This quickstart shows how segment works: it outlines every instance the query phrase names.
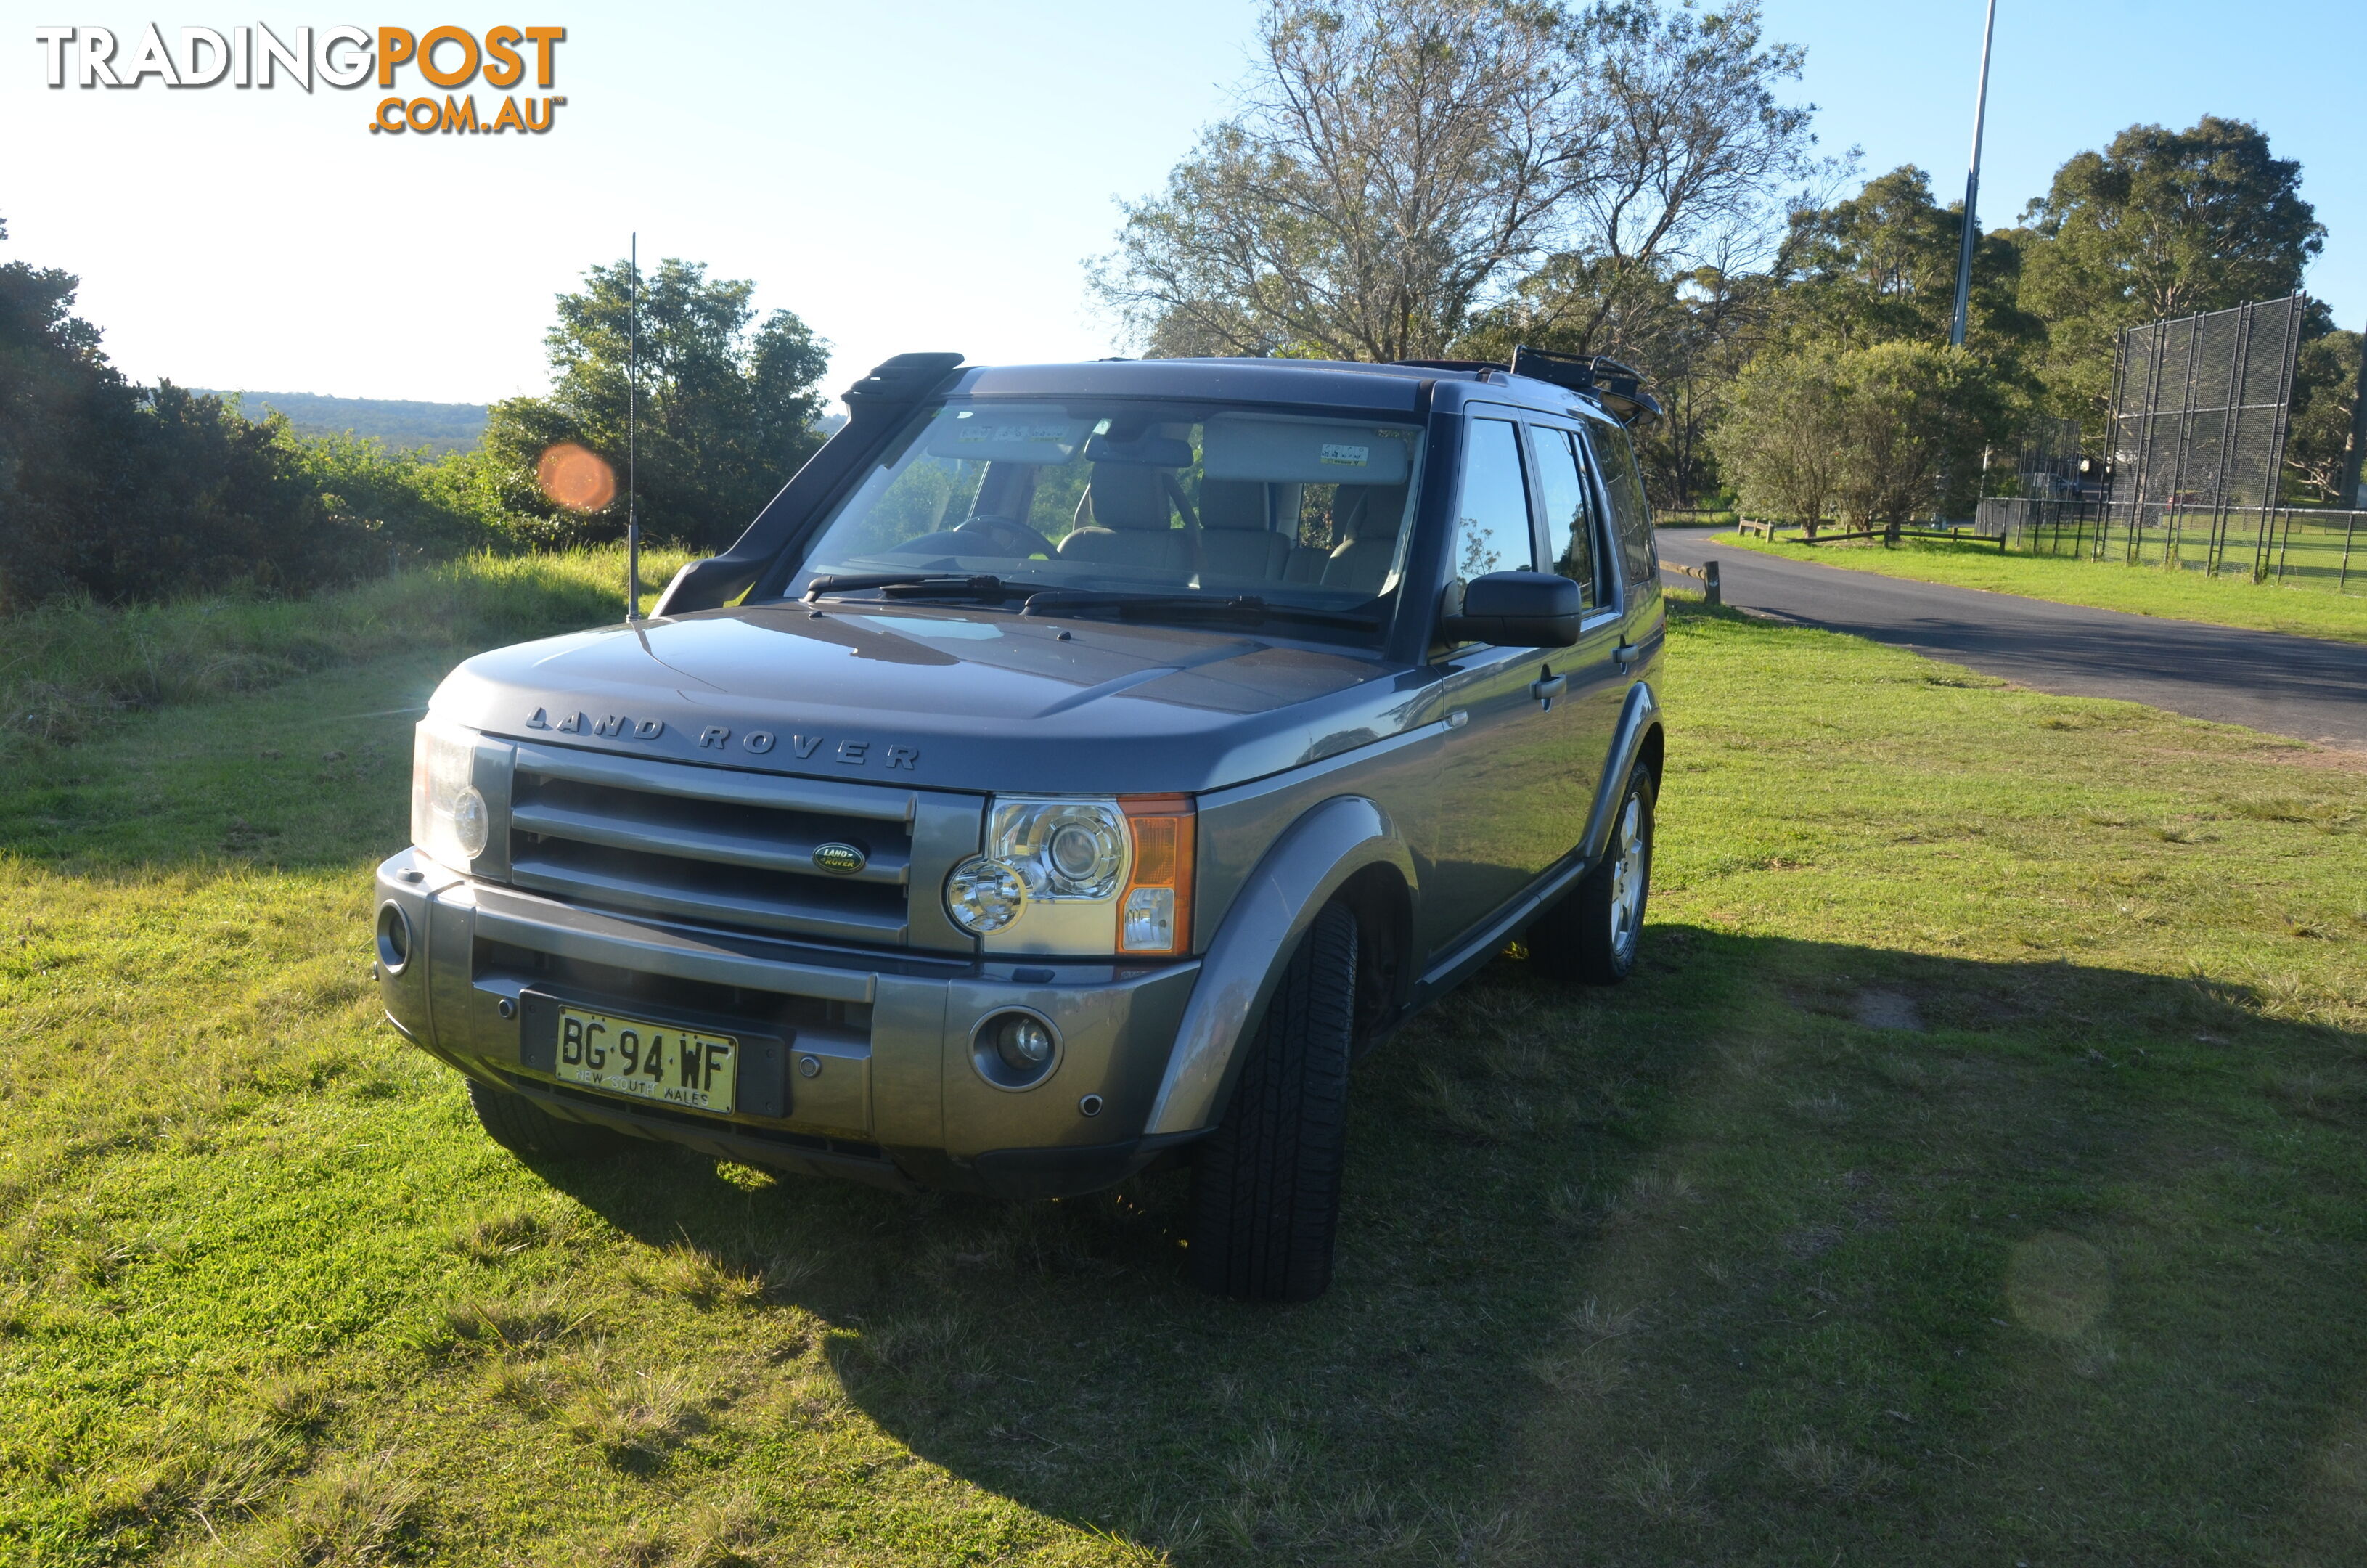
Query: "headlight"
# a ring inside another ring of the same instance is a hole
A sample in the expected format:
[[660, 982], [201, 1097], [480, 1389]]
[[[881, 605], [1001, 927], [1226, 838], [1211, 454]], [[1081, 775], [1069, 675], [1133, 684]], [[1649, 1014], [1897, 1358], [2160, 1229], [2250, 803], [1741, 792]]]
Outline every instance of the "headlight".
[[433, 858], [464, 871], [486, 855], [494, 839], [494, 808], [479, 787], [481, 742], [474, 733], [431, 718], [416, 728], [412, 801], [412, 835], [413, 843]]
[[1128, 847], [1124, 819], [1115, 801], [997, 801], [991, 810], [988, 858], [1011, 868], [1025, 885], [1030, 897], [1040, 900], [1100, 902], [1112, 896], [1127, 860]]
[[982, 935], [1002, 930], [1017, 919], [1026, 904], [1026, 888], [1016, 869], [998, 859], [971, 858], [957, 867], [949, 881], [946, 900], [951, 917], [965, 929]]
[[957, 867], [946, 886], [946, 909], [957, 925], [981, 937], [988, 952], [1106, 956], [1114, 953], [1172, 956], [1189, 949], [1189, 906], [1194, 815], [1189, 796], [1105, 799], [997, 799], [990, 808], [986, 851]]

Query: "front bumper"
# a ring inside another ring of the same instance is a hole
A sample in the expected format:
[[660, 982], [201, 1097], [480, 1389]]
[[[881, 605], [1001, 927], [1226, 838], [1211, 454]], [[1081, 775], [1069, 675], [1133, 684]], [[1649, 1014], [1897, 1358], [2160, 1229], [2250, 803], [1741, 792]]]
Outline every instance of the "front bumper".
[[[1049, 960], [977, 960], [833, 948], [612, 913], [461, 877], [408, 849], [378, 868], [374, 906], [382, 926], [399, 916], [407, 952], [380, 940], [377, 971], [388, 1017], [408, 1039], [465, 1074], [527, 1096], [553, 1115], [697, 1148], [719, 1157], [896, 1187], [982, 1191], [1008, 1197], [1063, 1196], [1109, 1186], [1189, 1136], [1146, 1139], [1142, 1132], [1199, 970], [1196, 961], [1150, 965]], [[580, 1090], [538, 1066], [527, 1023], [549, 997], [632, 1017], [736, 1032], [753, 1043], [742, 1054], [741, 1111], [719, 1118]], [[1058, 1063], [1047, 1079], [1018, 1092], [991, 1084], [973, 1062], [973, 1036], [985, 1018], [1017, 1007], [1049, 1020], [1060, 1040]]]

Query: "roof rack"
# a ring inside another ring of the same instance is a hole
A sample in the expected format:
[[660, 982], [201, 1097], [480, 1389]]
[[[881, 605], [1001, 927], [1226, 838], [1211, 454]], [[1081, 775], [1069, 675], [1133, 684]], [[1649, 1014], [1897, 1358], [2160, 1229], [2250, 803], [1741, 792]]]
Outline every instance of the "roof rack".
[[1605, 356], [1573, 356], [1520, 346], [1514, 348], [1509, 373], [1534, 379], [1571, 391], [1589, 392], [1626, 425], [1660, 415], [1662, 409], [1656, 400], [1641, 389], [1642, 373], [1631, 366]]
[[1398, 359], [1389, 362], [1399, 366], [1473, 373], [1484, 379], [1488, 372], [1524, 377], [1591, 396], [1625, 425], [1659, 416], [1663, 411], [1655, 398], [1641, 390], [1642, 373], [1629, 365], [1605, 356], [1571, 356], [1518, 345], [1510, 362], [1455, 358]]
[[1494, 371], [1512, 374], [1512, 367], [1501, 361], [1448, 358], [1410, 358], [1389, 361], [1396, 366], [1478, 373]]

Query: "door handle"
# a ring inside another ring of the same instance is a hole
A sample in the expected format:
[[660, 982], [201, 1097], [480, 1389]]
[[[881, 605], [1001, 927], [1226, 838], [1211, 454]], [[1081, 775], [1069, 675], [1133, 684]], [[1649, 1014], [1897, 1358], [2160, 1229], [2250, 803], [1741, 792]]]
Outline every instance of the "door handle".
[[1642, 649], [1635, 645], [1623, 643], [1613, 650], [1613, 657], [1624, 666], [1632, 664], [1641, 657]]
[[1531, 696], [1539, 702], [1548, 705], [1555, 699], [1563, 695], [1567, 688], [1567, 677], [1562, 676], [1553, 676], [1533, 682], [1529, 688]]

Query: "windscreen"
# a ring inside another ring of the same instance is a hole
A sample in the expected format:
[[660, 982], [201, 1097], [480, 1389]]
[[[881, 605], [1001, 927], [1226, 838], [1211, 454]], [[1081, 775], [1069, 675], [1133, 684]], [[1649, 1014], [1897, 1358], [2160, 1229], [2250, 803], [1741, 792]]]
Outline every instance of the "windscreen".
[[[1205, 404], [956, 401], [922, 412], [823, 528], [785, 592], [798, 595], [821, 577], [841, 583], [889, 574], [991, 575], [1054, 596], [1100, 594], [1152, 612], [1165, 597], [1204, 596], [1342, 614], [1343, 623], [1361, 610], [1376, 631], [1401, 577], [1421, 445], [1420, 426]], [[925, 584], [898, 590], [916, 597]]]

